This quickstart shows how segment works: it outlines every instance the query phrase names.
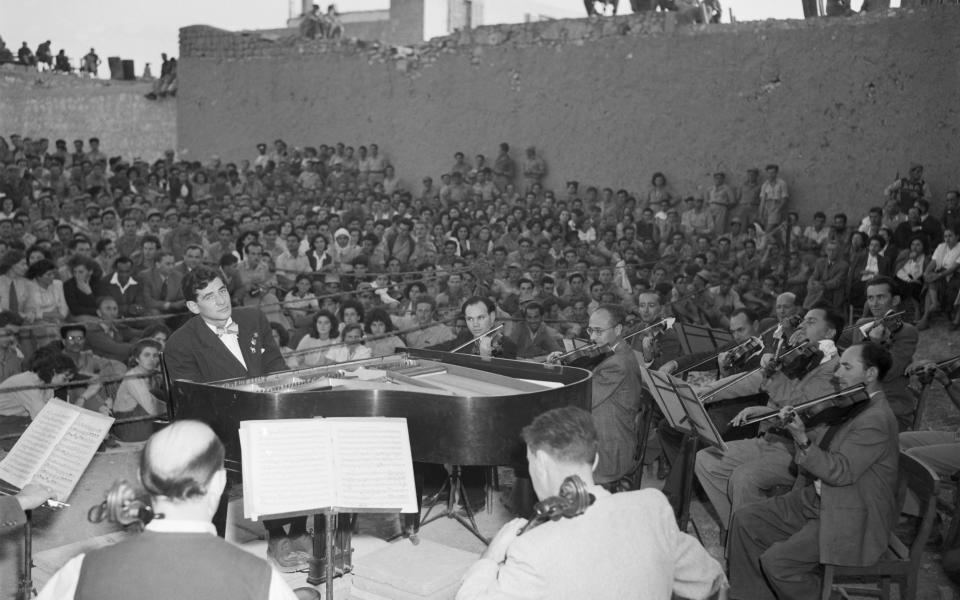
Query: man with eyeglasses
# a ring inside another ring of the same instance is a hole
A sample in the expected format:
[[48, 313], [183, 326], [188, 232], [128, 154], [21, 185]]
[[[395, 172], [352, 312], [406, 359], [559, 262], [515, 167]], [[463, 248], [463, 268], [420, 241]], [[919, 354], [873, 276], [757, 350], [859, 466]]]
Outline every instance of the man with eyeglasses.
[[[594, 470], [594, 480], [601, 485], [614, 484], [629, 472], [633, 465], [637, 442], [636, 417], [641, 405], [641, 370], [632, 349], [621, 337], [626, 313], [621, 305], [603, 304], [591, 313], [586, 330], [591, 341], [599, 347], [612, 352], [594, 370], [592, 380], [592, 413], [599, 437], [598, 462]], [[559, 353], [552, 353], [547, 360], [555, 359]]]
[[[288, 369], [274, 338], [266, 316], [256, 308], [233, 309], [229, 290], [218, 271], [205, 266], [199, 266], [184, 277], [181, 289], [188, 310], [196, 315], [173, 333], [166, 344], [164, 355], [171, 380], [184, 379], [196, 382], [206, 382], [243, 377], [255, 377]], [[268, 541], [268, 554], [284, 573], [304, 568], [311, 554], [312, 542], [306, 530], [306, 517], [279, 520], [264, 520]], [[224, 536], [226, 525], [226, 493], [213, 520], [220, 535]], [[289, 532], [283, 531], [286, 525], [290, 526]]]

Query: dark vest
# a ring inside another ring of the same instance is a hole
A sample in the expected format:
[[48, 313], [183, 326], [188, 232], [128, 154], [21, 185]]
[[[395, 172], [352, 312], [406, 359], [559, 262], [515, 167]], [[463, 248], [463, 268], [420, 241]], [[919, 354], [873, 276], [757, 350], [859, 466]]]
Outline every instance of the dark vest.
[[264, 560], [233, 546], [212, 534], [202, 533], [161, 533], [146, 531], [129, 540], [88, 553], [84, 557], [75, 596], [75, 600], [125, 600], [133, 597], [142, 600], [190, 599], [217, 600], [267, 600], [272, 571]]

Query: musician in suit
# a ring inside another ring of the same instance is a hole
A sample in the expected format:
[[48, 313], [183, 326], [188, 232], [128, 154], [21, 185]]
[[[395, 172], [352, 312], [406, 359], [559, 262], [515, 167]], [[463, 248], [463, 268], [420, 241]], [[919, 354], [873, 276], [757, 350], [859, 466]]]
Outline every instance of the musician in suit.
[[[725, 452], [710, 447], [699, 451], [696, 458], [695, 473], [721, 520], [721, 525], [726, 527], [733, 510], [766, 497], [766, 491], [773, 486], [791, 484], [794, 479], [789, 472], [793, 447], [792, 440], [770, 429], [769, 423], [763, 423], [760, 428], [763, 436], [728, 442]], [[783, 368], [779, 368], [769, 375], [764, 370], [757, 370], [735, 382], [720, 380], [715, 386], [731, 384], [711, 399], [717, 401], [766, 391], [769, 398], [766, 406], [754, 406], [743, 409], [730, 423], [741, 427], [746, 420], [769, 411], [826, 395], [838, 391], [832, 376], [839, 362], [835, 342], [843, 328], [844, 318], [827, 304], [818, 304], [808, 310], [800, 327], [794, 335], [795, 342], [816, 345], [821, 354], [819, 361], [801, 373], [785, 374]]]
[[[653, 369], [658, 369], [668, 362], [679, 358], [682, 354], [682, 349], [677, 332], [671, 328], [667, 328], [660, 334], [643, 334], [635, 336], [631, 341], [631, 345], [638, 356], [641, 366]], [[637, 313], [641, 319], [637, 329], [648, 328], [661, 321], [664, 317], [663, 300], [660, 294], [654, 290], [650, 290], [639, 293], [637, 301]]]
[[[679, 366], [684, 369], [702, 370], [717, 369], [726, 376], [750, 372], [760, 367], [762, 353], [775, 351], [776, 343], [772, 335], [776, 330], [771, 328], [772, 319], [760, 320], [752, 310], [739, 308], [731, 312], [729, 324], [732, 340], [716, 353], [697, 353], [680, 357], [661, 366], [660, 370], [668, 373]], [[767, 400], [767, 394], [763, 391], [725, 399], [724, 401], [710, 404], [708, 414], [724, 440], [730, 441], [756, 435], [756, 428], [730, 428], [730, 421], [743, 409], [750, 406], [763, 405]], [[683, 434], [670, 427], [669, 423], [665, 418], [656, 426], [661, 448], [671, 466], [677, 466], [683, 444]], [[663, 491], [678, 509], [681, 495], [684, 478], [683, 469], [671, 469], [665, 480]], [[734, 367], [728, 364], [727, 358], [731, 351], [755, 337], [759, 337], [763, 330], [768, 330], [762, 338], [762, 346], [750, 351]]]
[[[181, 289], [188, 310], [195, 315], [171, 335], [165, 347], [164, 358], [171, 380], [183, 379], [198, 382], [210, 382], [224, 379], [255, 377], [288, 369], [283, 357], [275, 342], [267, 318], [256, 309], [233, 309], [229, 292], [218, 271], [206, 266], [198, 266], [183, 278]], [[304, 566], [312, 550], [312, 541], [306, 531], [306, 517], [282, 520], [264, 520], [268, 541], [268, 555], [273, 558], [282, 570], [298, 570]], [[214, 522], [222, 536], [225, 531], [226, 505], [225, 496]], [[290, 532], [283, 531], [285, 524], [290, 526]]]
[[211, 520], [225, 487], [224, 448], [209, 426], [197, 421], [186, 420], [173, 423], [151, 436], [143, 450], [140, 462], [139, 480], [144, 492], [140, 494], [127, 484], [111, 489], [107, 495], [111, 520], [130, 522], [131, 502], [138, 500], [150, 506], [153, 513], [164, 517], [150, 520], [142, 532], [114, 545], [96, 549], [70, 559], [48, 582], [39, 595], [40, 600], [78, 599], [116, 600], [134, 597], [144, 599], [177, 598], [203, 598], [207, 600], [294, 600], [296, 596], [285, 581], [267, 562], [215, 536]]
[[24, 511], [36, 508], [55, 496], [48, 488], [37, 484], [26, 484], [18, 494], [9, 496], [0, 496], [0, 534], [5, 534], [24, 525], [26, 521], [26, 515]]
[[513, 519], [499, 531], [477, 562], [466, 572], [456, 598], [460, 600], [512, 599], [529, 598], [615, 600], [638, 597], [667, 600], [674, 595], [695, 599], [708, 598], [727, 586], [722, 568], [694, 538], [680, 531], [664, 496], [654, 488], [612, 495], [594, 482], [592, 470], [598, 458], [598, 433], [590, 415], [578, 407], [562, 407], [539, 415], [521, 432], [527, 447], [527, 458], [536, 494], [541, 500], [557, 495], [565, 478], [578, 475], [594, 499], [584, 513], [574, 517], [549, 520], [518, 537], [519, 530], [527, 523], [525, 519]]
[[919, 333], [914, 325], [905, 322], [902, 317], [883, 320], [878, 320], [886, 314], [900, 311], [901, 296], [900, 287], [893, 278], [881, 275], [866, 283], [866, 304], [869, 314], [858, 320], [850, 332], [848, 341], [842, 338], [839, 343], [843, 347], [869, 340], [879, 344], [888, 350], [892, 358], [892, 365], [880, 382], [890, 407], [896, 417], [901, 432], [912, 428], [916, 405], [913, 394], [908, 388], [909, 378], [906, 374], [907, 367], [911, 364], [918, 345]]
[[495, 303], [487, 297], [481, 296], [472, 296], [464, 300], [461, 311], [467, 325], [467, 331], [451, 343], [454, 348], [474, 340], [456, 352], [460, 353], [471, 354], [482, 356], [513, 359], [517, 358], [517, 344], [507, 336], [503, 334], [502, 327], [497, 330], [497, 313]]
[[799, 415], [787, 408], [781, 409], [780, 416], [794, 443], [793, 460], [800, 471], [794, 489], [785, 495], [745, 506], [735, 512], [730, 529], [728, 548], [731, 599], [760, 600], [779, 598], [817, 598], [821, 587], [821, 563], [844, 566], [868, 566], [874, 564], [887, 549], [890, 533], [898, 518], [896, 492], [899, 455], [896, 420], [886, 401], [880, 383], [892, 363], [889, 352], [870, 342], [849, 347], [841, 356], [836, 374], [843, 388], [864, 383], [870, 398], [851, 409], [846, 421], [832, 425], [816, 444]]
[[613, 353], [595, 368], [592, 380], [592, 413], [599, 436], [599, 461], [594, 473], [595, 480], [602, 484], [614, 483], [627, 474], [633, 466], [637, 443], [636, 416], [643, 400], [640, 367], [630, 346], [621, 338], [625, 311], [620, 305], [603, 304], [590, 315], [587, 330], [592, 342], [600, 346], [608, 346]]

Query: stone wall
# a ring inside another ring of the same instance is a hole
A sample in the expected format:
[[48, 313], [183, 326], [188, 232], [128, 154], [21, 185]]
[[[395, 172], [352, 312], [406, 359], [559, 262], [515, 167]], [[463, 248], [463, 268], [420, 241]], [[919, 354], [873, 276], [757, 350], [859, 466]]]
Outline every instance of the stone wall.
[[101, 140], [101, 147], [109, 156], [140, 157], [149, 160], [159, 158], [166, 149], [175, 149], [177, 108], [175, 99], [151, 101], [143, 96], [152, 89], [152, 83], [84, 79], [67, 75], [29, 71], [14, 65], [0, 67], [0, 135], [6, 137], [13, 133], [34, 137], [48, 137], [52, 141], [61, 138], [65, 139], [72, 150], [72, 139], [98, 136]]
[[645, 191], [653, 171], [663, 171], [679, 193], [694, 194], [711, 184], [710, 173], [725, 170], [736, 183], [748, 167], [779, 163], [792, 191], [792, 206], [807, 217], [815, 210], [858, 212], [880, 201], [883, 187], [914, 160], [924, 163], [936, 197], [958, 182], [958, 82], [960, 9], [949, 6], [891, 11], [881, 15], [806, 21], [774, 21], [706, 26], [689, 24], [671, 14], [658, 13], [589, 20], [564, 20], [479, 28], [409, 48], [390, 48], [371, 43], [269, 42], [200, 27], [182, 29], [178, 135], [187, 157], [200, 158], [216, 152], [229, 159], [252, 157], [255, 142], [281, 137], [297, 146], [343, 141], [352, 144], [379, 142], [408, 184], [447, 170], [455, 150], [494, 157], [498, 142], [508, 141], [519, 158], [525, 145], [536, 144], [550, 166], [548, 185], [560, 189], [565, 180]]

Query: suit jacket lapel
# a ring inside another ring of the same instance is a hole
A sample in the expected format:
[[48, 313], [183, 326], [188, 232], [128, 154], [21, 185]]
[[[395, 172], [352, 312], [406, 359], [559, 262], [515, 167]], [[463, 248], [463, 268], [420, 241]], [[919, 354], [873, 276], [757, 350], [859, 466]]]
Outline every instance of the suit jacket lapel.
[[[209, 355], [220, 363], [227, 372], [244, 371], [244, 367], [227, 347], [222, 343], [217, 335], [213, 332], [202, 318], [198, 317], [194, 319], [197, 323], [197, 337], [203, 345], [213, 352]], [[238, 336], [241, 341], [241, 350], [246, 361], [247, 359], [246, 355], [243, 351], [243, 345], [242, 338]], [[242, 372], [239, 376], [243, 376]]]

